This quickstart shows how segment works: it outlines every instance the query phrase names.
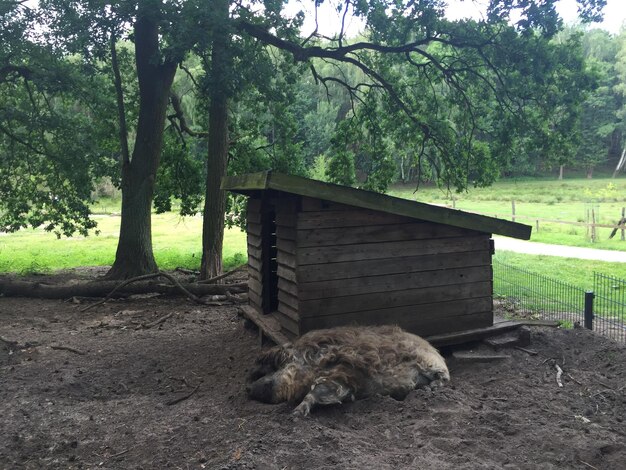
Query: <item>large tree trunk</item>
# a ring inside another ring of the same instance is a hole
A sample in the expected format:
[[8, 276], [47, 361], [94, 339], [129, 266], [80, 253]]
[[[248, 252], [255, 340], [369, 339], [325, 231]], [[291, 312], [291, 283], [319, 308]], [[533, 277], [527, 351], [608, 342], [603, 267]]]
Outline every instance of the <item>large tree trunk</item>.
[[159, 29], [156, 15], [144, 6], [140, 9], [134, 29], [137, 72], [139, 87], [139, 114], [136, 138], [132, 159], [122, 161], [122, 208], [120, 234], [115, 261], [107, 277], [113, 279], [123, 279], [157, 271], [157, 265], [153, 255], [151, 235], [151, 211], [157, 170], [163, 143], [164, 124], [170, 91], [177, 66], [174, 62], [159, 63]]
[[229, 146], [228, 119], [229, 73], [231, 65], [230, 53], [228, 49], [230, 38], [227, 28], [228, 18], [228, 1], [220, 0], [215, 5], [215, 10], [216, 17], [221, 18], [220, 26], [216, 27], [212, 46], [210, 92], [207, 169], [205, 201], [203, 213], [203, 221], [201, 278], [206, 279], [220, 274], [222, 270], [222, 255], [224, 228], [225, 194], [220, 188], [222, 176], [226, 176]]

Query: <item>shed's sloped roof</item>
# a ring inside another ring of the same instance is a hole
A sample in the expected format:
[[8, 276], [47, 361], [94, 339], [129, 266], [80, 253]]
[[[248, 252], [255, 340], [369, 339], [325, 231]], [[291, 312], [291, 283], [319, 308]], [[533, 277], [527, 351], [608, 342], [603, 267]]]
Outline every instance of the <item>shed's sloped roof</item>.
[[250, 174], [225, 177], [222, 181], [222, 189], [248, 195], [265, 190], [272, 190], [320, 199], [353, 206], [368, 209], [469, 229], [487, 233], [492, 233], [526, 240], [530, 238], [532, 227], [524, 224], [516, 223], [501, 219], [404, 199], [368, 191], [318, 181], [301, 177], [282, 174], [269, 171]]

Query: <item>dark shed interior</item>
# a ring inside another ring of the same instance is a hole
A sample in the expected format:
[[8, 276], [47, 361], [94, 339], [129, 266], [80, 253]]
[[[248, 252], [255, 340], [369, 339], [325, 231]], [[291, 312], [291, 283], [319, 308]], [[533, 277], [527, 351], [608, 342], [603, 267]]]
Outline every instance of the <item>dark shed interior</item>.
[[492, 232], [528, 240], [532, 227], [503, 220], [312, 180], [269, 172], [255, 174], [224, 178], [222, 188], [249, 196], [247, 217], [249, 281], [249, 306], [253, 319], [269, 316], [278, 323], [281, 335], [291, 339], [314, 329], [345, 325], [397, 324], [407, 330], [426, 337], [439, 334], [493, 326], [491, 256], [493, 252]]

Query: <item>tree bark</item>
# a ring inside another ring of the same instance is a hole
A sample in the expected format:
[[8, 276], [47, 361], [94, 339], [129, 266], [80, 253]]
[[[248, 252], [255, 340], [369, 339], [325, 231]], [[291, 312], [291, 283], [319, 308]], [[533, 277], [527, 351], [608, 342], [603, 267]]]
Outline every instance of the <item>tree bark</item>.
[[563, 180], [564, 172], [564, 165], [560, 165], [559, 169], [559, 173], [558, 180]]
[[122, 161], [122, 208], [120, 234], [115, 261], [106, 277], [110, 279], [124, 279], [158, 271], [157, 265], [153, 255], [151, 235], [151, 211], [157, 170], [163, 143], [164, 124], [170, 91], [177, 66], [175, 61], [160, 62], [158, 13], [141, 3], [134, 28], [137, 72], [139, 88], [139, 116], [135, 144], [131, 160]]
[[219, 275], [222, 271], [222, 254], [224, 231], [225, 192], [220, 189], [222, 176], [226, 176], [229, 147], [228, 114], [229, 81], [231, 64], [231, 60], [229, 48], [230, 34], [227, 28], [228, 22], [228, 1], [220, 0], [215, 2], [214, 11], [219, 20], [214, 34], [211, 54], [209, 124], [206, 189], [203, 216], [201, 279], [206, 279]]
[[624, 166], [626, 162], [626, 147], [625, 147], [622, 152], [620, 159], [612, 175], [612, 178], [615, 178], [620, 171]]

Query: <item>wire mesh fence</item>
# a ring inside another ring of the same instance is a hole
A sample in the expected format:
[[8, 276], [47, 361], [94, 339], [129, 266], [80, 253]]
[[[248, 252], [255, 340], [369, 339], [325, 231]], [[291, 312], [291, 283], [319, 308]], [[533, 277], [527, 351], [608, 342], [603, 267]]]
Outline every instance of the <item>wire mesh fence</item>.
[[564, 282], [494, 260], [493, 266], [494, 274], [494, 295], [499, 298], [505, 310], [514, 316], [563, 321], [572, 326], [578, 322], [581, 326], [584, 320], [584, 290]]
[[617, 341], [626, 342], [626, 280], [616, 278], [598, 273], [594, 273], [594, 291], [590, 292], [576, 286], [539, 274], [494, 260], [493, 266], [494, 276], [494, 300], [510, 317], [554, 320], [563, 322], [566, 327], [582, 326], [592, 329]]
[[605, 335], [622, 342], [626, 342], [626, 280], [617, 278], [594, 272], [594, 310], [593, 329]]

